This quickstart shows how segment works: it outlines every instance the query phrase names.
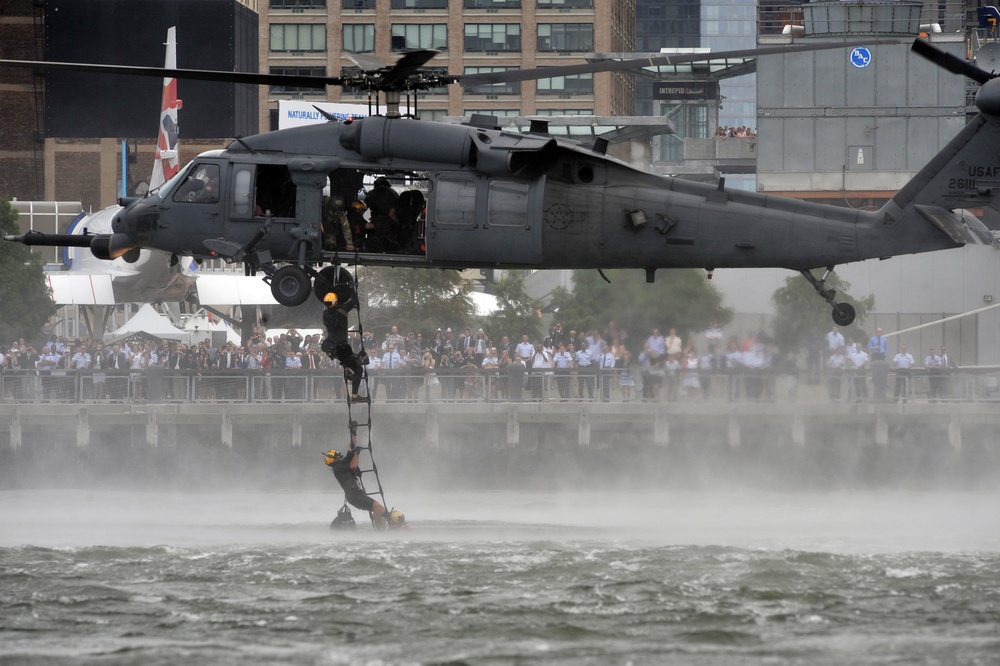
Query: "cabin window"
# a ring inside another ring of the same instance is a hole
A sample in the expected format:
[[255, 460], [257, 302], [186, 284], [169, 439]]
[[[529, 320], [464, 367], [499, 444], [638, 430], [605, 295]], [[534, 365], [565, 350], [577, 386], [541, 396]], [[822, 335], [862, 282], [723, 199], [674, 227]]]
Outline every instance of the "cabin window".
[[488, 225], [493, 226], [526, 228], [528, 219], [528, 184], [516, 182], [491, 182], [489, 190]]
[[235, 214], [245, 217], [249, 215], [252, 201], [252, 173], [250, 169], [242, 168], [237, 171], [234, 181], [233, 196], [233, 204]]
[[285, 218], [295, 218], [296, 187], [286, 165], [261, 165], [257, 167], [255, 211], [255, 216], [269, 216]]
[[472, 227], [475, 222], [477, 182], [473, 180], [443, 180], [438, 183], [436, 194], [436, 224]]
[[215, 164], [201, 164], [191, 169], [183, 183], [178, 187], [171, 200], [176, 202], [213, 204], [219, 202], [219, 166]]

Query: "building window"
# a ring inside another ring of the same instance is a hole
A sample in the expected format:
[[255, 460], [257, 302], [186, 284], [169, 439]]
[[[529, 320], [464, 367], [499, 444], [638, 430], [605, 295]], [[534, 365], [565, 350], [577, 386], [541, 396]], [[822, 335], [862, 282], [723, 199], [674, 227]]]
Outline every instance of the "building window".
[[512, 117], [519, 117], [521, 114], [519, 109], [494, 109], [465, 109], [463, 112], [465, 116], [470, 117], [475, 114], [488, 116], [492, 116], [497, 118]]
[[326, 50], [326, 24], [271, 24], [270, 29], [270, 51], [275, 52], [322, 52]]
[[536, 92], [540, 95], [566, 95], [593, 94], [593, 74], [589, 74], [553, 77], [538, 80], [536, 84]]
[[420, 109], [418, 114], [420, 119], [439, 122], [443, 122], [448, 113], [446, 109]]
[[593, 8], [593, 0], [537, 0], [537, 8], [548, 9], [554, 8], [556, 9], [569, 8]]
[[[520, 95], [520, 82], [502, 82], [504, 83], [464, 85], [463, 88], [466, 95], [470, 94], [491, 95]], [[519, 69], [515, 67], [497, 66], [491, 67], [464, 67], [464, 75], [504, 72]]]
[[345, 24], [342, 31], [343, 37], [343, 50], [348, 52], [355, 53], [372, 52], [375, 48], [375, 24]]
[[447, 9], [448, 5], [448, 0], [391, 0], [391, 9]]
[[593, 115], [593, 109], [537, 109], [534, 115], [539, 116], [588, 116]]
[[493, 24], [488, 23], [484, 24], [465, 24], [464, 47], [466, 51], [479, 52], [496, 52], [501, 51], [512, 52], [521, 50], [521, 37], [520, 24], [508, 23]]
[[348, 10], [352, 9], [357, 10], [367, 9], [374, 10], [376, 6], [376, 0], [342, 0], [342, 8]]
[[582, 23], [563, 23], [559, 24], [537, 24], [537, 51], [555, 51], [559, 52], [574, 51], [592, 52], [594, 42], [593, 25]]
[[521, 8], [521, 0], [464, 0], [464, 9], [517, 9]]
[[269, 7], [273, 9], [303, 8], [320, 9], [326, 7], [326, 0], [270, 0]]
[[448, 45], [447, 38], [447, 24], [407, 24], [400, 23], [391, 25], [393, 50], [416, 49], [433, 49], [446, 50]]
[[[272, 85], [270, 88], [270, 94], [275, 95], [312, 95], [325, 96], [325, 92], [324, 88], [304, 87], [297, 86], [293, 84], [287, 85]], [[271, 74], [299, 76], [322, 77], [326, 77], [326, 70], [322, 67], [271, 67], [269, 70]]]

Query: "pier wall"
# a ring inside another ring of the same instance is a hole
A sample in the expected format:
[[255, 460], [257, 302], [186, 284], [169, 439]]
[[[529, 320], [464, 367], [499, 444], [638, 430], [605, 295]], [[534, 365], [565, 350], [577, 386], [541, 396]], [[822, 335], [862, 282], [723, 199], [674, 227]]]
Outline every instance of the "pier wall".
[[[710, 404], [498, 403], [376, 404], [370, 437], [384, 484], [484, 488], [611, 486], [616, 487], [743, 485], [766, 488], [955, 487], [994, 485], [1000, 478], [1000, 415], [990, 403], [848, 404], [789, 404], [767, 403]], [[329, 448], [347, 448], [347, 406], [343, 404], [0, 404], [0, 489], [115, 484], [131, 487], [211, 488], [215, 486], [258, 488], [326, 488], [332, 482], [319, 454]], [[365, 441], [369, 429], [362, 427], [358, 439]]]

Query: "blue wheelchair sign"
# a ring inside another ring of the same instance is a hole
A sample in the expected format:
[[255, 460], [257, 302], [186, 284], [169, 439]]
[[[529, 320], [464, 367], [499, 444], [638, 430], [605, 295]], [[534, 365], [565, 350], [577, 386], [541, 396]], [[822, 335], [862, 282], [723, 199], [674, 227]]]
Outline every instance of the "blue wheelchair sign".
[[856, 47], [851, 53], [851, 62], [855, 67], [862, 68], [867, 67], [870, 63], [872, 59], [871, 51], [864, 47]]

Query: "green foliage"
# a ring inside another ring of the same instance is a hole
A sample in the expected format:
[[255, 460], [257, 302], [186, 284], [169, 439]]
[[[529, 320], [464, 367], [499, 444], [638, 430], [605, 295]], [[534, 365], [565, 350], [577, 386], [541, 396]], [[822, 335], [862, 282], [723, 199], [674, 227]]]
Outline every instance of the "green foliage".
[[504, 278], [493, 283], [492, 290], [498, 302], [498, 309], [483, 320], [483, 329], [494, 342], [498, 343], [504, 335], [508, 335], [512, 341], [519, 341], [522, 334], [527, 333], [532, 340], [539, 340], [541, 321], [537, 313], [542, 306], [541, 302], [530, 297], [524, 289], [524, 277], [511, 273]]
[[[39, 259], [23, 244], [0, 241], [0, 341], [5, 343], [20, 338], [33, 339], [39, 336], [43, 328], [56, 309], [45, 283], [43, 268]], [[16, 220], [18, 215], [8, 200], [0, 199], [0, 235], [20, 233]]]
[[[816, 292], [810, 283], [799, 274], [786, 279], [784, 286], [775, 291], [772, 297], [776, 310], [772, 326], [775, 343], [782, 350], [794, 350], [820, 344], [824, 336], [832, 328], [831, 307]], [[825, 287], [837, 290], [836, 301], [849, 303], [855, 308], [857, 317], [854, 323], [841, 331], [845, 338], [852, 338], [856, 341], [865, 343], [869, 336], [861, 327], [874, 308], [875, 298], [871, 294], [859, 300], [849, 296], [850, 283], [841, 280], [833, 272], [826, 279]]]
[[471, 287], [463, 281], [460, 272], [452, 270], [377, 267], [362, 269], [358, 275], [359, 284], [358, 288], [362, 315], [366, 329], [379, 333], [388, 332], [391, 326], [397, 325], [403, 334], [410, 330], [427, 334], [440, 326], [464, 327], [472, 323], [475, 313], [474, 305], [469, 294]]
[[666, 332], [671, 326], [686, 340], [691, 334], [703, 331], [714, 320], [721, 326], [732, 320], [733, 310], [722, 306], [722, 294], [707, 280], [703, 271], [690, 269], [658, 270], [654, 284], [646, 283], [644, 270], [613, 270], [605, 272], [611, 283], [606, 282], [597, 271], [574, 271], [574, 292], [559, 288], [553, 292], [552, 307], [557, 309], [556, 319], [562, 323], [564, 330], [605, 330], [612, 321], [629, 332], [629, 346], [634, 354], [641, 350], [641, 345], [655, 326]]

